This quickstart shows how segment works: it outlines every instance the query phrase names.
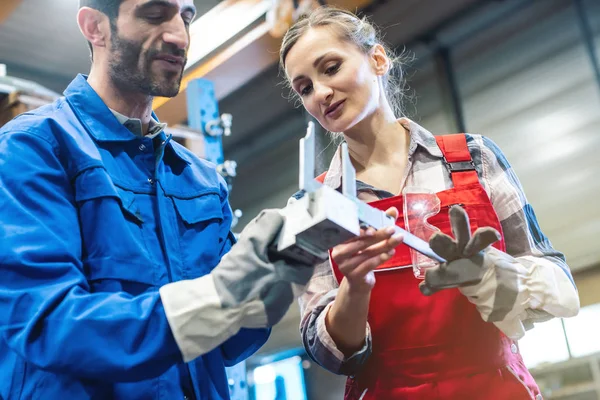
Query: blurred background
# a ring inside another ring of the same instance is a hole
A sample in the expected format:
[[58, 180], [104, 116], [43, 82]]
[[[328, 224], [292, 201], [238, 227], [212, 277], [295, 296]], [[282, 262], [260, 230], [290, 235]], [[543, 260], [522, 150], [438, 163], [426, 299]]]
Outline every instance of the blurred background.
[[[400, 52], [405, 51], [414, 59], [403, 67], [409, 90], [405, 105], [406, 115], [436, 134], [467, 132], [487, 135], [499, 145], [518, 174], [542, 228], [555, 247], [565, 253], [579, 289], [582, 309], [578, 317], [539, 324], [520, 341], [521, 353], [548, 399], [600, 399], [600, 124], [600, 1], [596, 0], [332, 0], [327, 2], [368, 16], [385, 32], [385, 41]], [[291, 21], [291, 1], [249, 0], [195, 0], [199, 16], [191, 27], [192, 43], [182, 92], [174, 99], [155, 99], [155, 110], [176, 138], [198, 154], [216, 163], [231, 185], [231, 204], [239, 219], [234, 230], [238, 231], [263, 208], [282, 207], [298, 187], [298, 140], [304, 135], [308, 116], [290, 100], [276, 63], [281, 30]], [[88, 48], [75, 23], [78, 0], [1, 0], [0, 11], [0, 125], [21, 112], [57, 98], [76, 74], [89, 72]], [[295, 304], [275, 328], [267, 344], [244, 364], [230, 369], [230, 386], [233, 399], [282, 400], [342, 399], [344, 378], [325, 371], [306, 357], [298, 334], [299, 310]], [[317, 173], [324, 171], [335, 148], [326, 132], [318, 132]]]

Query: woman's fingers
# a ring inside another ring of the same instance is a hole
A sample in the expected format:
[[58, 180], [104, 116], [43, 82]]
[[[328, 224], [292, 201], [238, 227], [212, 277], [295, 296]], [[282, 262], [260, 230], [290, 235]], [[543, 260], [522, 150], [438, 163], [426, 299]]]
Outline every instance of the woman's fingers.
[[389, 239], [383, 242], [377, 243], [362, 251], [342, 264], [337, 266], [341, 269], [339, 270], [352, 271], [356, 271], [357, 274], [363, 274], [375, 268], [392, 257], [395, 253], [395, 248], [402, 243], [403, 238], [401, 234], [393, 236]]
[[395, 221], [398, 217], [398, 211], [396, 207], [392, 207], [388, 209], [387, 209], [385, 213], [389, 216], [393, 217]]
[[383, 229], [381, 229], [370, 234], [368, 228], [365, 235], [353, 240], [334, 247], [332, 251], [332, 257], [338, 265], [344, 262], [355, 255], [357, 253], [368, 248], [374, 244], [389, 239], [395, 232], [394, 226], [390, 226]]
[[[338, 266], [340, 270], [348, 279], [360, 281], [365, 279], [365, 276], [378, 267], [378, 266], [392, 257], [397, 246], [402, 243], [403, 238], [402, 234], [396, 232], [395, 226], [389, 226], [376, 231], [372, 227], [362, 231], [360, 236], [335, 247], [332, 251], [332, 257]], [[394, 207], [387, 209], [386, 214], [396, 220], [398, 216], [398, 210]]]
[[360, 277], [364, 276], [373, 271], [382, 264], [387, 261], [395, 254], [395, 250], [392, 249], [386, 253], [382, 253], [371, 257], [366, 259], [352, 269], [349, 275]]

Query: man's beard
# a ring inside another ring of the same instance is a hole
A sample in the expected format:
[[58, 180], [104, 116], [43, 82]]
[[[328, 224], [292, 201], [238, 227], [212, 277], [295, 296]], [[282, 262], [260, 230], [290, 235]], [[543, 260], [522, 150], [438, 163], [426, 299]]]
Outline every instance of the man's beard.
[[152, 70], [152, 63], [158, 54], [166, 54], [180, 56], [185, 56], [185, 51], [175, 48], [163, 48], [161, 51], [157, 50], [149, 50], [146, 54], [142, 54], [142, 44], [137, 42], [128, 40], [120, 37], [115, 29], [111, 36], [111, 40], [113, 57], [110, 61], [109, 66], [109, 74], [113, 83], [117, 88], [126, 92], [137, 92], [148, 96], [173, 97], [178, 94], [183, 73], [183, 67], [181, 72], [163, 71], [155, 74]]

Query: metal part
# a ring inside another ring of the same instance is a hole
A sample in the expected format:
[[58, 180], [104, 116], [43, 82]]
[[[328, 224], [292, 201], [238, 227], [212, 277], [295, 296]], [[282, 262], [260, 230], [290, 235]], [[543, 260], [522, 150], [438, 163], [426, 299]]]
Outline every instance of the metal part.
[[[231, 126], [232, 118], [231, 114], [219, 114], [218, 103], [215, 95], [213, 82], [206, 79], [196, 79], [189, 82], [187, 90], [188, 129], [178, 129], [179, 136], [188, 139], [193, 139], [194, 146], [190, 147], [201, 150], [203, 158], [217, 165], [217, 172], [223, 176], [230, 190], [233, 178], [237, 175], [236, 170], [237, 162], [223, 159], [222, 135], [227, 136], [231, 134]], [[232, 400], [248, 400], [250, 395], [246, 381], [246, 369], [245, 362], [241, 362], [225, 369], [228, 378], [229, 396]], [[243, 213], [239, 210], [235, 210], [232, 217], [231, 230], [237, 224]], [[196, 154], [201, 153], [196, 150]]]
[[220, 121], [218, 105], [215, 95], [213, 82], [205, 79], [197, 79], [190, 82], [187, 89], [187, 103], [188, 125], [192, 130], [201, 131], [204, 143], [203, 150], [205, 159], [217, 165], [224, 162], [222, 143], [221, 135], [214, 136], [208, 131], [214, 121]]
[[231, 190], [232, 186], [233, 178], [235, 178], [237, 174], [236, 171], [237, 167], [237, 163], [231, 160], [227, 160], [221, 164], [217, 165], [216, 171], [224, 178], [228, 186], [228, 189]]
[[218, 119], [211, 120], [206, 123], [205, 130], [207, 134], [214, 137], [223, 136], [231, 136], [232, 115], [227, 113], [223, 113]]
[[237, 164], [235, 161], [231, 160], [227, 160], [223, 163], [218, 165], [217, 168], [217, 172], [225, 178], [234, 177], [236, 177], [237, 173], [236, 175]]
[[315, 180], [315, 126], [313, 121], [308, 122], [307, 131], [305, 137], [300, 140], [300, 146], [299, 151], [300, 155], [299, 162], [300, 162], [299, 169], [299, 189], [308, 192], [314, 191], [318, 187], [318, 183]]
[[314, 123], [309, 122], [306, 136], [300, 140], [300, 189], [304, 190], [304, 196], [288, 205], [284, 210], [285, 222], [277, 241], [275, 249], [279, 256], [310, 264], [315, 264], [327, 260], [329, 249], [359, 235], [361, 228], [371, 227], [378, 229], [394, 225], [396, 232], [403, 234], [405, 244], [440, 263], [446, 261], [431, 250], [428, 243], [397, 226], [393, 218], [361, 201], [356, 197], [355, 172], [349, 158], [347, 146], [342, 145], [342, 164], [343, 172], [341, 193], [316, 181], [314, 171]]
[[351, 199], [355, 200], [357, 195], [356, 190], [356, 174], [355, 170], [352, 165], [349, 156], [347, 147], [347, 143], [342, 143], [342, 191], [343, 195]]
[[239, 219], [243, 216], [243, 212], [239, 209], [237, 209], [233, 211], [233, 213], [231, 227], [232, 230], [236, 227], [239, 222]]

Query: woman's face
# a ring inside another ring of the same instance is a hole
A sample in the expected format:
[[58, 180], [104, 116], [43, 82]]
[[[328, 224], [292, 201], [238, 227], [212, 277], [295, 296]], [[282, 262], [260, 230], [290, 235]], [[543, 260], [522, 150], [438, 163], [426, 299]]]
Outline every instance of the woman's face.
[[[384, 69], [379, 65], [382, 61], [381, 54], [366, 54], [355, 45], [340, 38], [334, 27], [324, 26], [310, 29], [304, 33], [288, 53], [285, 62], [285, 70], [294, 90], [300, 97], [306, 110], [326, 129], [332, 132], [346, 132], [377, 109], [382, 97], [381, 88], [378, 78], [387, 71], [387, 63]], [[374, 53], [383, 51], [376, 47]], [[383, 61], [388, 62], [384, 52]]]

